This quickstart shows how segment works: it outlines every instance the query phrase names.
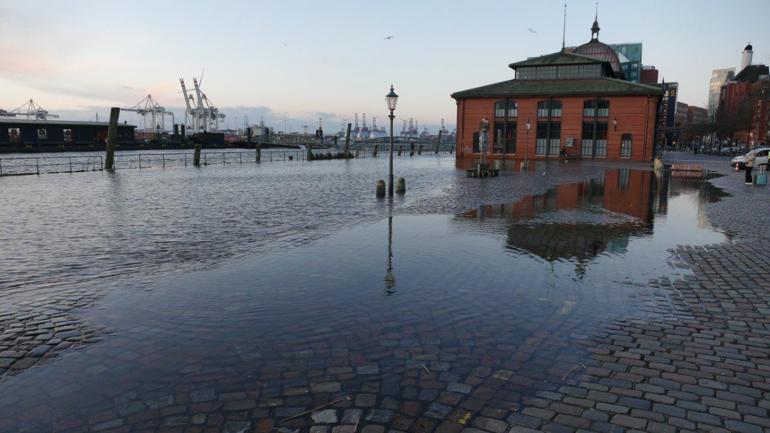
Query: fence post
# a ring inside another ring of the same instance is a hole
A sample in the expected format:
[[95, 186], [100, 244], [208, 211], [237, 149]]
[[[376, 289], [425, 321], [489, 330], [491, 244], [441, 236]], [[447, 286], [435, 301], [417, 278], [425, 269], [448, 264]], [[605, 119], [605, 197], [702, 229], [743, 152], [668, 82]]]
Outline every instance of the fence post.
[[139, 167], [137, 168], [141, 169], [142, 168], [141, 159], [141, 154], [139, 154], [138, 157], [138, 165]]
[[69, 164], [69, 169], [70, 175], [73, 171], [72, 170], [72, 161], [71, 157], [68, 158]]
[[165, 154], [161, 154], [162, 158], [162, 167], [165, 168]]
[[239, 152], [239, 162], [242, 166], [243, 161], [242, 163], [242, 154], [243, 153]]

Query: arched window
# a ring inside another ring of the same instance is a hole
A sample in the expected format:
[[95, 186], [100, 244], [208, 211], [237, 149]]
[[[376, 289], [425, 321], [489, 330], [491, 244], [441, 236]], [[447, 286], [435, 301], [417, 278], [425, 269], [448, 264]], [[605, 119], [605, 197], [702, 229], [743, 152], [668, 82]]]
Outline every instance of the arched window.
[[584, 117], [609, 117], [609, 101], [605, 100], [585, 100], [584, 103]]
[[515, 153], [516, 141], [516, 121], [518, 105], [516, 101], [508, 100], [502, 100], [495, 103], [493, 134], [491, 140], [493, 144], [492, 149], [493, 153]]
[[621, 143], [620, 156], [623, 158], [630, 158], [632, 149], [632, 134], [623, 134], [621, 139]]
[[513, 117], [517, 117], [517, 109], [518, 105], [517, 102], [509, 100], [504, 100], [495, 102], [495, 118]]
[[538, 102], [538, 108], [537, 113], [538, 117], [561, 117], [562, 107], [561, 101], [555, 100], [546, 100]]

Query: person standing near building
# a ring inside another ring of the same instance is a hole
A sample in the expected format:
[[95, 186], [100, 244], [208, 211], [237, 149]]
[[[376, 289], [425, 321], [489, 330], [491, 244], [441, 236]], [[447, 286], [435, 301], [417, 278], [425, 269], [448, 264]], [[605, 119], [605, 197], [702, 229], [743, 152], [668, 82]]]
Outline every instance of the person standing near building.
[[753, 183], [752, 173], [755, 160], [755, 154], [752, 152], [748, 154], [747, 159], [745, 165], [745, 185], [752, 185]]

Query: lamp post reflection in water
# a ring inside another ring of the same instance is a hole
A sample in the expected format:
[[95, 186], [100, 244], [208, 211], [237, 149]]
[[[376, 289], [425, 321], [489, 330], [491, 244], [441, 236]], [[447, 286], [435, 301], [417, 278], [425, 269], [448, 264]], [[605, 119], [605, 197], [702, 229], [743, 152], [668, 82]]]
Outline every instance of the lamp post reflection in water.
[[385, 286], [385, 290], [388, 295], [395, 293], [395, 284], [396, 286], [395, 278], [393, 274], [392, 257], [393, 257], [392, 248], [393, 226], [393, 205], [392, 200], [389, 205], [388, 228], [388, 250], [387, 271], [384, 280]]

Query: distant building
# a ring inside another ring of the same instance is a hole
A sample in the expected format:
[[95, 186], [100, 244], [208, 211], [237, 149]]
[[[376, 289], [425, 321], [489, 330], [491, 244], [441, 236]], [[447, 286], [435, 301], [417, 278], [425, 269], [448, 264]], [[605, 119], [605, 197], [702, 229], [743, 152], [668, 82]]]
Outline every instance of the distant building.
[[659, 77], [659, 71], [653, 66], [643, 66], [640, 75], [640, 83], [645, 84], [657, 84]]
[[686, 125], [702, 125], [708, 123], [708, 110], [704, 108], [690, 105], [688, 108], [687, 118]]
[[621, 43], [617, 44], [609, 44], [616, 52], [618, 54], [620, 61], [620, 66], [624, 73], [626, 80], [637, 83], [641, 82], [642, 62], [642, 43]]
[[[488, 143], [483, 150], [487, 157], [497, 159], [537, 159], [558, 158], [562, 150], [572, 157], [622, 160], [651, 161], [654, 156], [656, 112], [662, 92], [660, 87], [625, 81], [618, 55], [611, 47], [598, 41], [599, 25], [594, 21], [591, 40], [570, 52], [566, 50], [510, 64], [515, 73], [514, 79], [457, 92], [451, 94], [457, 103], [457, 159], [479, 159], [482, 154], [481, 143]], [[481, 125], [488, 125], [488, 131], [485, 136]]]
[[688, 124], [688, 120], [689, 108], [688, 104], [678, 101], [677, 100], [676, 104], [674, 127], [681, 128]]
[[721, 86], [718, 106], [715, 118], [728, 121], [735, 130], [732, 138], [738, 142], [745, 143], [752, 147], [758, 144], [767, 142], [767, 123], [770, 119], [767, 100], [770, 96], [770, 69], [767, 65], [759, 64], [751, 64], [753, 53], [752, 47], [749, 43], [743, 50], [741, 60], [741, 68], [740, 72]]
[[[105, 150], [108, 128], [108, 122], [68, 121], [59, 121], [32, 119], [21, 119], [13, 117], [2, 117], [0, 121], [0, 153], [15, 152], [59, 151], [70, 150]], [[135, 145], [135, 125], [129, 125], [124, 123], [118, 125], [117, 136], [117, 145], [131, 146]]]
[[676, 112], [678, 92], [678, 83], [674, 82], [663, 82], [661, 85], [663, 92], [663, 96], [658, 107], [658, 112], [656, 120], [656, 143], [663, 146], [674, 146], [679, 136], [679, 130], [676, 126]]
[[735, 68], [725, 68], [721, 69], [713, 69], [709, 85], [708, 106], [707, 108], [709, 119], [714, 120], [719, 105], [721, 88], [728, 81], [733, 79], [735, 74]]
[[721, 88], [717, 116], [726, 115], [737, 112], [741, 104], [746, 101], [754, 86], [761, 79], [768, 76], [770, 72], [767, 65], [748, 65], [735, 76], [734, 79], [727, 81]]

